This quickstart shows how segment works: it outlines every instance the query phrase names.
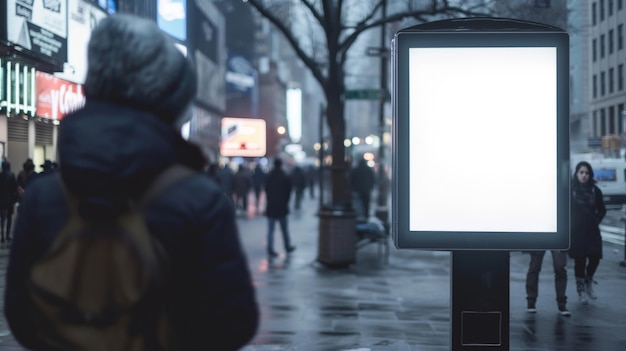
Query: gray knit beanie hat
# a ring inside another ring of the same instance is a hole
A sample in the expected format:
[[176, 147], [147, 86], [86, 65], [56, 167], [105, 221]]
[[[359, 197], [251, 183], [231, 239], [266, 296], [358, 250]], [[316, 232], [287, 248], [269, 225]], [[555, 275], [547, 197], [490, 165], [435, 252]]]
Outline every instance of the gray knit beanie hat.
[[177, 117], [188, 105], [196, 95], [197, 87], [196, 75], [192, 65], [175, 46], [173, 40], [158, 28], [154, 21], [126, 14], [116, 14], [103, 19], [92, 32], [88, 48], [88, 68], [84, 88], [86, 97], [139, 108], [153, 112], [161, 119], [169, 123], [174, 122]]

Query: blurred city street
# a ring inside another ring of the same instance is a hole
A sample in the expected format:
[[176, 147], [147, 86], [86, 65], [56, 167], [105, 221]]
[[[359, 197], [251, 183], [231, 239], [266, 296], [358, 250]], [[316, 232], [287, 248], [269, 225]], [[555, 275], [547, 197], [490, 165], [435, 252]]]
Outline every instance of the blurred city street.
[[[257, 335], [243, 351], [287, 350], [328, 351], [428, 350], [441, 351], [450, 349], [450, 252], [395, 249], [391, 238], [389, 263], [385, 263], [376, 244], [368, 245], [358, 251], [356, 264], [344, 269], [327, 269], [316, 262], [318, 229], [317, 207], [319, 200], [309, 198], [307, 193], [302, 209], [290, 215], [289, 222], [292, 239], [298, 249], [289, 256], [285, 256], [280, 235], [276, 235], [275, 248], [281, 256], [272, 260], [267, 259], [265, 246], [266, 218], [255, 214], [252, 207], [246, 215], [240, 214], [239, 221], [242, 241], [248, 256], [262, 315], [261, 323]], [[572, 317], [562, 317], [557, 312], [550, 254], [546, 256], [541, 276], [536, 314], [527, 314], [524, 283], [529, 256], [520, 252], [512, 252], [510, 262], [510, 350], [520, 351], [585, 350], [621, 351], [626, 349], [626, 269], [618, 264], [624, 257], [623, 235], [621, 244], [605, 242], [603, 259], [596, 275], [598, 299], [585, 306], [577, 301], [572, 261], [568, 262], [568, 305]], [[23, 351], [12, 337], [3, 316], [0, 320], [0, 351]], [[603, 228], [623, 233], [622, 211], [610, 211]], [[0, 293], [4, 295], [4, 275], [7, 263], [7, 247], [0, 250]]]

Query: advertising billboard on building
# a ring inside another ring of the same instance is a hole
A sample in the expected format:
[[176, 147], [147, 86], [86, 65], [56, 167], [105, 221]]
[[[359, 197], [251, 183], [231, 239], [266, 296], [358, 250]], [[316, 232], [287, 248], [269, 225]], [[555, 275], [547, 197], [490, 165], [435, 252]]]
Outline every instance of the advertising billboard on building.
[[36, 85], [37, 89], [36, 96], [36, 116], [56, 120], [61, 120], [65, 115], [82, 107], [85, 103], [85, 97], [82, 90], [82, 86], [74, 83], [72, 83], [43, 72], [36, 72]]
[[160, 29], [177, 39], [183, 42], [185, 42], [187, 38], [186, 0], [157, 0], [157, 24]]
[[64, 78], [80, 84], [84, 83], [87, 70], [87, 48], [91, 33], [98, 23], [107, 16], [107, 13], [99, 7], [82, 0], [68, 0], [68, 30], [70, 34], [67, 40], [68, 48], [67, 67], [63, 77]]
[[221, 122], [221, 141], [220, 152], [223, 157], [263, 157], [266, 153], [266, 120], [249, 118], [236, 118], [224, 117]]
[[216, 6], [210, 2], [199, 0], [191, 0], [187, 2], [187, 24], [189, 33], [195, 33], [187, 40], [188, 56], [192, 57], [196, 67], [198, 79], [198, 88], [197, 101], [207, 107], [220, 111], [224, 111], [226, 107], [226, 66], [227, 54], [225, 40], [225, 27], [224, 18]]
[[62, 63], [67, 61], [67, 1], [53, 0], [45, 1], [23, 0], [6, 0], [6, 6], [7, 40], [12, 43], [21, 47], [35, 54], [49, 58], [57, 62]]

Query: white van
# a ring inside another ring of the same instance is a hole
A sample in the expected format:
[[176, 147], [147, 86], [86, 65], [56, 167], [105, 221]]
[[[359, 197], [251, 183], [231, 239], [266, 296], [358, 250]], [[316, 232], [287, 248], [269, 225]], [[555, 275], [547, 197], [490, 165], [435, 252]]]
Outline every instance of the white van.
[[603, 191], [605, 205], [619, 205], [626, 204], [626, 160], [615, 158], [603, 158], [599, 159], [593, 158], [588, 159], [575, 157], [571, 157], [571, 161], [572, 175], [577, 163], [584, 160], [590, 163], [594, 172], [594, 177], [597, 182], [596, 185]]

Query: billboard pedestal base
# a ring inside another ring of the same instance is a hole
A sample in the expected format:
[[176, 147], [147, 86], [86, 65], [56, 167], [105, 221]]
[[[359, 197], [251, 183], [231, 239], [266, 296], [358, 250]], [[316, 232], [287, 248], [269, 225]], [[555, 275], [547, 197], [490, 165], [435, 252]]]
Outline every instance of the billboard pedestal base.
[[451, 350], [488, 350], [509, 351], [510, 314], [509, 309], [510, 301], [509, 273], [510, 255], [509, 251], [452, 251], [451, 256], [451, 335]]

